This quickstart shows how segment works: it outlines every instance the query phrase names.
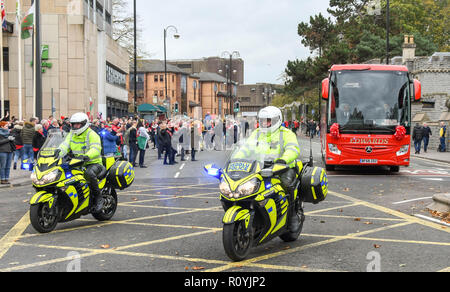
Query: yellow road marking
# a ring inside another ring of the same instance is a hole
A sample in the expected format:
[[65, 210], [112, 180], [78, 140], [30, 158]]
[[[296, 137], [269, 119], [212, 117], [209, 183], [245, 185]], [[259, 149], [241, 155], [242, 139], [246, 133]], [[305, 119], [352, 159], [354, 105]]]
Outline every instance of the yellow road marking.
[[8, 250], [13, 246], [15, 242], [22, 234], [28, 226], [30, 223], [29, 214], [29, 210], [16, 225], [5, 235], [0, 239], [0, 260]]
[[443, 226], [439, 224], [420, 219], [421, 218], [414, 217], [401, 212], [397, 211], [378, 205], [357, 199], [346, 195], [330, 191], [329, 193], [335, 196], [337, 196], [343, 199], [349, 200], [359, 204], [382, 212], [388, 214], [407, 220], [408, 222], [420, 224], [449, 233], [450, 233], [450, 228], [442, 229]]
[[[397, 224], [393, 225], [374, 229], [366, 231], [355, 233], [348, 234], [344, 239], [339, 237], [326, 240], [306, 245], [291, 249], [281, 251], [247, 260], [239, 263], [240, 266], [245, 266], [249, 263], [253, 263], [258, 262], [285, 255], [301, 251], [310, 248], [324, 245], [344, 240], [345, 239], [350, 239], [353, 237], [359, 236], [372, 233], [386, 230], [411, 224], [413, 223], [407, 222]], [[206, 272], [221, 272], [227, 270], [236, 266], [236, 263], [232, 264], [228, 264], [228, 265], [209, 270]]]
[[446, 268], [442, 270], [438, 271], [439, 272], [450, 272], [450, 267], [449, 267], [447, 268]]
[[308, 212], [305, 212], [305, 215], [309, 215], [316, 214], [333, 210], [345, 208], [357, 206], [362, 204], [358, 202], [355, 203], [350, 204], [346, 205], [333, 207], [317, 210]]

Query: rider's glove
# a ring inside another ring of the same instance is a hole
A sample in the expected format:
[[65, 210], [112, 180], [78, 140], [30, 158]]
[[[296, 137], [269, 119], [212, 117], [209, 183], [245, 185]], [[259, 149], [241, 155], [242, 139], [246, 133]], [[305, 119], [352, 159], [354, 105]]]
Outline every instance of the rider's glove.
[[85, 162], [85, 163], [89, 161], [91, 159], [87, 156], [78, 156], [77, 159], [79, 159]]

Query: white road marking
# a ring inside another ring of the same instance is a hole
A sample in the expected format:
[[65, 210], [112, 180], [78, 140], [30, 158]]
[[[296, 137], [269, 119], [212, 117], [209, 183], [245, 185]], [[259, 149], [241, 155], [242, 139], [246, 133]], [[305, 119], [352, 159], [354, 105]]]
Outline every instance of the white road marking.
[[180, 167], [179, 169], [181, 170], [185, 167], [185, 163], [183, 163]]
[[174, 177], [177, 178], [179, 177], [180, 173], [181, 172], [177, 172]]
[[447, 223], [443, 221], [433, 218], [429, 217], [419, 214], [414, 214], [414, 216], [419, 218], [434, 222], [440, 224], [450, 227], [450, 224]]
[[425, 198], [420, 198], [408, 200], [397, 202], [393, 203], [393, 205], [395, 205], [407, 203], [417, 201], [429, 199], [432, 199], [432, 197], [423, 197]]

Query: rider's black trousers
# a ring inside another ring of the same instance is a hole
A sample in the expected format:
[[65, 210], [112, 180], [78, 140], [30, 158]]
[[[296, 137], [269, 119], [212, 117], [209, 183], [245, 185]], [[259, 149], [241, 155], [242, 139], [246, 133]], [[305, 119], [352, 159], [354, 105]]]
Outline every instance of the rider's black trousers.
[[98, 183], [98, 177], [101, 173], [103, 169], [103, 165], [97, 164], [91, 164], [93, 165], [88, 165], [86, 168], [85, 174], [85, 178], [87, 181], [90, 188], [91, 192], [93, 198], [100, 195], [100, 191]]

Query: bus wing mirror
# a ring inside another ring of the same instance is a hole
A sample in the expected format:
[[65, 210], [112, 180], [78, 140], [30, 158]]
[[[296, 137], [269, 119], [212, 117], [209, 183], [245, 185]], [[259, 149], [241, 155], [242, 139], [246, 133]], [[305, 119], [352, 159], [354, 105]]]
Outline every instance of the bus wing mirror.
[[414, 97], [415, 101], [420, 101], [422, 96], [422, 89], [421, 82], [415, 79], [414, 80]]
[[322, 98], [327, 100], [329, 97], [329, 79], [327, 78], [322, 81]]

